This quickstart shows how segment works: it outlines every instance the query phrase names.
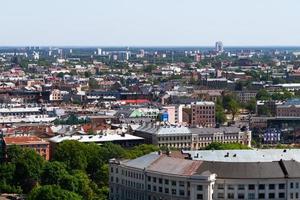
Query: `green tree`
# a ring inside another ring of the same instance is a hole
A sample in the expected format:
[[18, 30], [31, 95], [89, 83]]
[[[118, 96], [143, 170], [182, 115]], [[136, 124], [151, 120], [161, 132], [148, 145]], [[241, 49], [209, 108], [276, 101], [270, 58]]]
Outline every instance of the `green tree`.
[[68, 191], [60, 188], [59, 186], [55, 185], [45, 185], [47, 186], [38, 187], [34, 188], [28, 196], [27, 200], [82, 200], [83, 198], [77, 194], [73, 192]]
[[236, 114], [240, 111], [239, 110], [240, 107], [237, 101], [233, 99], [231, 99], [228, 104], [228, 109], [229, 111], [232, 115], [232, 121], [236, 120], [235, 119]]
[[244, 149], [251, 149], [247, 146], [239, 143], [224, 143], [224, 144], [222, 143], [214, 142], [210, 144], [204, 149], [207, 150], [227, 150]]
[[71, 170], [76, 169], [81, 170], [85, 170], [87, 166], [87, 159], [85, 151], [85, 144], [81, 143], [77, 141], [64, 141], [58, 145], [54, 153], [54, 160], [62, 162], [66, 164], [67, 168], [67, 169]]
[[256, 100], [257, 99], [253, 98], [246, 104], [246, 109], [250, 111], [251, 113], [255, 113], [256, 109]]
[[89, 81], [89, 85], [90, 89], [98, 89], [99, 88], [98, 81], [96, 79], [92, 78], [90, 78]]
[[14, 185], [15, 181], [14, 179], [15, 169], [15, 164], [11, 163], [2, 163], [0, 166], [0, 193], [21, 193], [22, 191], [21, 187], [20, 186], [16, 186]]
[[263, 89], [259, 90], [259, 91], [256, 96], [256, 99], [259, 100], [270, 100], [271, 98], [271, 96], [267, 90]]
[[15, 165], [14, 181], [15, 185], [19, 186], [22, 188], [23, 192], [27, 193], [38, 183], [45, 161], [42, 157], [33, 150], [31, 149], [23, 148], [16, 146], [11, 146], [8, 150], [7, 154], [8, 158], [11, 162], [11, 163]]
[[47, 162], [44, 167], [43, 171], [41, 175], [41, 183], [44, 185], [50, 185], [55, 184], [57, 185], [63, 177], [67, 175], [68, 173], [64, 164], [61, 163], [56, 161], [52, 161], [54, 162]]
[[216, 102], [216, 122], [220, 124], [221, 124], [225, 123], [227, 119], [225, 113], [221, 100], [218, 98]]
[[270, 108], [266, 105], [261, 105], [263, 106], [259, 106], [258, 109], [258, 115], [267, 116], [271, 116], [272, 115], [271, 112]]

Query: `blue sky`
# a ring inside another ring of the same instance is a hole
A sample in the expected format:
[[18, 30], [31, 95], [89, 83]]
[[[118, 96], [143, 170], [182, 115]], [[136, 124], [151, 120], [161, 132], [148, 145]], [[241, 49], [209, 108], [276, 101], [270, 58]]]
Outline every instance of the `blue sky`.
[[216, 41], [221, 40], [226, 46], [257, 46], [261, 45], [274, 46], [279, 45], [300, 46], [300, 28], [299, 24], [300, 14], [300, 0], [295, 0], [0, 0], [0, 46], [23, 45], [52, 45], [108, 46], [211, 46]]

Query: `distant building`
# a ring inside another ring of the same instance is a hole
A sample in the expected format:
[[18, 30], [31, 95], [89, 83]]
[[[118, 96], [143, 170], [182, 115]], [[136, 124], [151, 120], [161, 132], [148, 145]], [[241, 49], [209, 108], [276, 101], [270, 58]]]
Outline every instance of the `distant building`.
[[264, 143], [271, 144], [276, 144], [280, 142], [281, 140], [281, 131], [275, 128], [270, 128], [266, 130], [263, 135], [263, 139]]
[[101, 56], [102, 54], [102, 50], [103, 49], [99, 48], [97, 50], [97, 55]]
[[[110, 133], [108, 130], [106, 134], [106, 131], [103, 131], [103, 134], [95, 135], [81, 135], [77, 134], [73, 135], [58, 135], [49, 139], [50, 144], [51, 148], [51, 152], [55, 152], [54, 151], [58, 144], [64, 141], [73, 140], [84, 143], [93, 143], [101, 145], [101, 144], [106, 143], [112, 143], [120, 145], [123, 147], [128, 148], [143, 144], [144, 143], [144, 139], [140, 137], [135, 136], [125, 133], [116, 133], [118, 132]], [[114, 131], [116, 130], [111, 130]]]
[[247, 103], [252, 100], [254, 99], [255, 100], [257, 93], [256, 91], [235, 91], [235, 93], [237, 97], [238, 100], [243, 103]]
[[219, 53], [225, 52], [224, 51], [223, 43], [221, 41], [217, 41], [219, 42], [216, 42], [215, 47], [215, 51]]
[[292, 99], [294, 100], [289, 100], [281, 105], [277, 105], [276, 111], [277, 117], [300, 117], [300, 100], [298, 99]]
[[195, 150], [204, 148], [210, 144], [214, 142], [225, 143], [239, 143], [251, 147], [251, 131], [245, 128], [241, 129], [237, 127], [231, 127], [209, 128], [189, 128], [184, 126], [178, 125], [165, 125], [149, 124], [145, 124], [140, 126], [134, 130], [134, 135], [144, 138], [146, 143], [156, 145], [160, 147], [164, 146], [172, 148], [182, 148], [195, 149]]
[[215, 125], [215, 103], [213, 102], [195, 102], [191, 104], [192, 116], [192, 118], [191, 125], [195, 126], [204, 127], [214, 127]]
[[29, 148], [34, 150], [43, 157], [47, 160], [49, 160], [50, 156], [49, 142], [45, 141], [42, 139], [36, 136], [29, 136], [17, 135], [15, 136], [11, 136], [5, 137], [3, 138], [4, 144], [4, 152], [6, 152], [9, 147], [10, 146], [15, 145], [19, 146], [23, 148]]

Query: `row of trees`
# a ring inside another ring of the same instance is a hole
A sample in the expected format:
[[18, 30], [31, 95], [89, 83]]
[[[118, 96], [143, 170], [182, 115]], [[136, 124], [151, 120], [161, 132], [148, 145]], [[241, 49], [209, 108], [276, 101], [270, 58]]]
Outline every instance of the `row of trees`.
[[224, 143], [226, 144], [220, 143], [215, 142], [210, 144], [204, 149], [207, 150], [227, 150], [244, 149], [252, 149], [247, 146], [239, 143]]
[[58, 119], [54, 120], [54, 124], [57, 125], [74, 125], [83, 124], [90, 123], [90, 119], [88, 118], [83, 118], [85, 119], [81, 118], [79, 119], [76, 115], [72, 114], [70, 114], [68, 118], [64, 119]]
[[149, 145], [143, 145], [127, 150], [118, 145], [108, 143], [101, 146], [94, 144], [84, 144], [77, 141], [65, 141], [56, 147], [53, 158], [50, 162], [45, 160], [33, 150], [29, 149], [25, 149], [15, 146], [10, 147], [7, 153], [8, 161], [0, 164], [0, 193], [20, 193], [27, 194], [29, 200], [48, 200], [56, 199], [65, 200], [74, 199], [101, 200], [108, 199], [108, 161], [112, 158], [121, 158], [132, 159], [158, 150], [155, 146]]

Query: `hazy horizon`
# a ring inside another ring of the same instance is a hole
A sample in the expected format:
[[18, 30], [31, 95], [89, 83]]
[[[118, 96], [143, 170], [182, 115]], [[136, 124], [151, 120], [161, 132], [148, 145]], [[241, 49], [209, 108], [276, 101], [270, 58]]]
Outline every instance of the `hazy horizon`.
[[6, 1], [0, 0], [2, 4], [0, 11], [0, 23], [1, 27], [0, 38], [0, 47], [48, 46], [73, 47], [188, 47], [212, 47], [216, 41], [223, 41], [225, 47], [300, 47], [300, 28], [296, 23], [300, 16], [298, 9], [300, 5], [300, 1], [294, 0], [283, 1], [279, 0], [254, 0], [250, 1], [230, 0], [225, 1], [217, 0], [206, 1], [202, 0], [177, 1], [171, 0], [160, 1], [156, 0], [149, 1], [143, 0], [113, 0], [109, 1], [99, 0], [88, 0], [84, 1], [76, 0], [46, 0], [42, 1], [36, 0], [19, 1], [15, 0]]

